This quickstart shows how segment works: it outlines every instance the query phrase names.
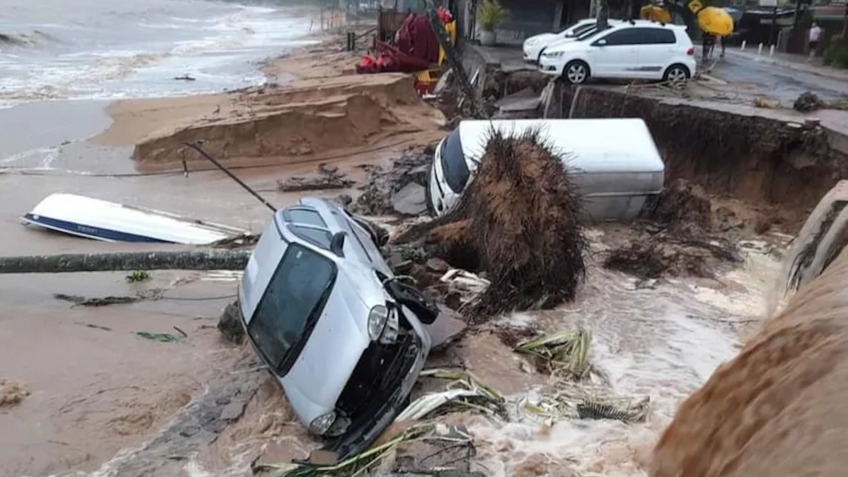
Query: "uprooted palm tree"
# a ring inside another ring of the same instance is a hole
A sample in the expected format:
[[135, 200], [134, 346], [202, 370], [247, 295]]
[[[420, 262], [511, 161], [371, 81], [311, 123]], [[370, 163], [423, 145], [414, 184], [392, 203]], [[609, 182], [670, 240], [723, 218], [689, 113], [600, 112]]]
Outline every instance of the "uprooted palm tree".
[[490, 316], [504, 311], [551, 307], [574, 298], [579, 284], [585, 276], [584, 252], [587, 244], [580, 221], [581, 205], [576, 189], [563, 163], [563, 156], [546, 144], [540, 131], [534, 131], [516, 138], [493, 130], [473, 181], [467, 187], [458, 206], [446, 216], [419, 227], [397, 239], [402, 242], [423, 237], [436, 254], [456, 267], [476, 272], [484, 272], [491, 284], [473, 306], [472, 311], [480, 316]]

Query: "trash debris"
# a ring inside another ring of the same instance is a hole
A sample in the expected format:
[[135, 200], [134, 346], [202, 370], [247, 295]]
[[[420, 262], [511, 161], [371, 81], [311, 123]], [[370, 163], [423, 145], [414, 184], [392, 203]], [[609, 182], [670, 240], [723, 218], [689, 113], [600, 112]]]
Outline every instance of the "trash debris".
[[[484, 383], [470, 372], [466, 371], [436, 370], [422, 371], [421, 376], [430, 376], [451, 381], [446, 391], [427, 394], [421, 397], [411, 404], [396, 418], [396, 422], [408, 420], [417, 420], [427, 417], [432, 417], [437, 410], [443, 413], [471, 410], [506, 419], [508, 415], [505, 405], [505, 400], [502, 395]], [[443, 408], [450, 405], [449, 411]]]
[[793, 105], [793, 109], [800, 112], [812, 112], [827, 107], [827, 103], [814, 93], [807, 91], [809, 92], [802, 93], [796, 100]]
[[164, 289], [153, 289], [139, 292], [134, 296], [113, 296], [90, 298], [76, 295], [56, 294], [53, 295], [55, 299], [74, 303], [73, 306], [94, 307], [98, 307], [121, 304], [129, 304], [141, 301], [148, 301], [161, 299], [165, 291]]
[[0, 379], [0, 408], [9, 407], [19, 404], [27, 397], [31, 394], [26, 384], [20, 381], [9, 379]]
[[769, 100], [760, 96], [753, 98], [752, 103], [754, 107], [768, 109], [775, 109], [780, 108], [780, 101]]
[[210, 244], [224, 239], [246, 235], [248, 231], [213, 223], [183, 217], [158, 210], [129, 206], [72, 194], [54, 193], [45, 198], [23, 217], [24, 222], [53, 230], [87, 238], [111, 242], [129, 242], [174, 243], [190, 245]]
[[139, 332], [134, 332], [138, 336], [150, 340], [162, 343], [170, 343], [179, 341], [179, 338], [173, 335], [166, 333]]
[[410, 229], [395, 240], [399, 243], [408, 243], [423, 238], [437, 256], [448, 261], [452, 266], [474, 272], [485, 272], [490, 285], [475, 301], [472, 311], [481, 316], [490, 316], [504, 311], [551, 307], [574, 298], [577, 286], [585, 277], [584, 251], [588, 248], [580, 220], [581, 206], [579, 196], [559, 156], [548, 149], [538, 131], [532, 131], [520, 137], [510, 137], [493, 130], [475, 178], [465, 191], [458, 206], [442, 218]]
[[553, 375], [570, 379], [579, 380], [587, 377], [591, 371], [588, 355], [592, 336], [588, 330], [581, 329], [574, 331], [563, 331], [543, 336], [517, 344], [515, 350], [520, 353], [530, 354], [542, 359], [547, 372]]
[[646, 397], [632, 405], [628, 404], [623, 406], [608, 402], [591, 400], [585, 401], [577, 405], [577, 412], [581, 419], [601, 419], [618, 420], [624, 422], [642, 422], [646, 419], [649, 408], [650, 400]]
[[472, 273], [458, 269], [449, 269], [440, 279], [440, 281], [449, 285], [448, 292], [457, 292], [460, 296], [460, 308], [475, 301], [490, 286], [490, 282]]
[[278, 470], [283, 471], [279, 477], [314, 477], [336, 475], [355, 476], [362, 475], [389, 455], [402, 443], [421, 439], [433, 432], [435, 425], [423, 425], [410, 428], [386, 443], [373, 448], [335, 464], [329, 465], [299, 464], [293, 469], [291, 465], [265, 466], [263, 470]]
[[321, 163], [318, 167], [318, 174], [311, 176], [296, 176], [286, 179], [278, 181], [278, 189], [283, 192], [297, 192], [332, 189], [343, 189], [352, 187], [356, 182], [346, 178], [345, 174], [341, 173], [337, 166], [333, 166]]
[[[364, 191], [350, 207], [351, 212], [364, 215], [380, 215], [397, 213], [392, 199], [396, 193], [412, 182], [423, 188], [427, 185], [429, 169], [432, 159], [432, 155], [422, 152], [423, 153], [407, 154], [393, 160], [390, 168], [375, 167], [369, 170], [368, 178]], [[422, 192], [421, 197], [425, 197]]]

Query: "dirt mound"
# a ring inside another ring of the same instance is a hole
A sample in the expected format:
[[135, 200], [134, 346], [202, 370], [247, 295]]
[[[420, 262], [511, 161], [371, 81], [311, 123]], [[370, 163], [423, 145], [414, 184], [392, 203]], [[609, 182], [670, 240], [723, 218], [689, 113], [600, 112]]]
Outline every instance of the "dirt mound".
[[[559, 158], [540, 141], [537, 131], [516, 139], [492, 132], [475, 178], [467, 188], [457, 208], [449, 214], [422, 227], [427, 233], [426, 241], [434, 246], [436, 255], [446, 260], [453, 266], [475, 272], [484, 272], [491, 284], [473, 308], [477, 313], [486, 316], [510, 310], [552, 306], [574, 298], [577, 287], [585, 276], [584, 253], [587, 245], [579, 219], [581, 208], [577, 192]], [[418, 230], [405, 234], [407, 239], [421, 236]]]
[[843, 403], [848, 396], [848, 331], [848, 296], [844, 292], [848, 279], [848, 254], [842, 253], [827, 271], [792, 298], [783, 312], [771, 320], [743, 349], [735, 359], [719, 367], [706, 384], [683, 403], [655, 449], [651, 475], [658, 477], [725, 477], [817, 475], [843, 475], [848, 458], [844, 451], [844, 436], [848, 429], [848, 411]]
[[716, 233], [740, 228], [742, 224], [733, 211], [726, 207], [714, 207], [710, 198], [702, 187], [678, 178], [667, 186], [659, 196], [655, 204], [642, 210], [641, 221], [633, 225], [634, 237], [631, 233], [627, 240], [612, 249], [604, 261], [604, 267], [634, 275], [643, 279], [659, 278], [663, 276], [715, 278], [715, 271], [728, 262], [740, 264], [743, 260], [734, 242]]
[[18, 404], [31, 394], [26, 384], [20, 381], [8, 379], [0, 379], [0, 408], [13, 406]]
[[[444, 121], [441, 115], [420, 100], [415, 91], [413, 78], [407, 75], [382, 75], [344, 76], [319, 80], [296, 81], [282, 86], [265, 87], [227, 94], [173, 99], [168, 102], [143, 100], [120, 103], [109, 109], [115, 121], [110, 130], [96, 139], [103, 144], [135, 144], [134, 157], [139, 166], [177, 165], [182, 161], [202, 161], [195, 153], [184, 146], [186, 142], [202, 141], [208, 152], [223, 159], [248, 161], [252, 158], [298, 158], [331, 151], [364, 146], [395, 135], [435, 130]], [[280, 163], [294, 162], [290, 159]]]
[[661, 223], [680, 227], [686, 224], [692, 224], [707, 229], [711, 228], [712, 221], [711, 202], [704, 189], [683, 179], [677, 179], [667, 186], [659, 196], [655, 205], [644, 210], [641, 217]]

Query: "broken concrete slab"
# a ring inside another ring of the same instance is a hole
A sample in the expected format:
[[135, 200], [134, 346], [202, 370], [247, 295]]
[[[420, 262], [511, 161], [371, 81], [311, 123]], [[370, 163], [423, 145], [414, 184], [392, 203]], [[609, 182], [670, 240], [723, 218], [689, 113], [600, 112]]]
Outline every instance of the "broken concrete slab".
[[298, 192], [315, 190], [338, 189], [343, 189], [352, 187], [356, 182], [347, 178], [344, 174], [338, 171], [338, 167], [321, 163], [318, 167], [318, 174], [307, 176], [296, 176], [286, 179], [278, 181], [278, 187], [281, 192]]
[[448, 346], [461, 338], [467, 326], [458, 313], [444, 306], [440, 306], [440, 313], [436, 320], [430, 325], [424, 325], [432, 339], [431, 350], [435, 351]]
[[423, 214], [427, 212], [426, 195], [426, 191], [424, 187], [414, 182], [410, 182], [393, 195], [391, 199], [392, 205], [396, 212], [406, 215], [415, 216]]

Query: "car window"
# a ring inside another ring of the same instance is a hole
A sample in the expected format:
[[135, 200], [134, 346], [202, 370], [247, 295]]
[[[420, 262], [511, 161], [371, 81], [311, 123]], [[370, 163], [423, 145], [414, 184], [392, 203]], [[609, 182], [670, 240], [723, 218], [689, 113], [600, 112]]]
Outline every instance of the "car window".
[[313, 210], [305, 208], [291, 208], [283, 211], [283, 217], [285, 221], [290, 223], [310, 225], [321, 227], [326, 227], [327, 225], [321, 217], [319, 213]]
[[336, 275], [336, 269], [332, 261], [300, 245], [291, 243], [282, 257], [247, 327], [248, 334], [265, 360], [281, 374], [285, 374], [290, 368], [309, 333], [322, 312]]
[[593, 23], [587, 23], [573, 28], [573, 30], [567, 36], [573, 37], [577, 37], [581, 35], [589, 30], [594, 28], [597, 25]]
[[654, 36], [654, 43], [659, 44], [676, 44], [676, 38], [675, 33], [671, 29], [665, 28], [653, 28], [652, 32]]
[[608, 46], [627, 45], [633, 45], [650, 44], [654, 42], [654, 37], [650, 28], [627, 28], [612, 32], [603, 38]]
[[596, 25], [592, 25], [592, 27], [590, 28], [578, 37], [577, 36], [577, 41], [583, 41], [594, 38], [594, 37], [610, 28], [609, 24], [606, 28], [599, 30], [596, 27]]
[[307, 241], [322, 248], [329, 250], [332, 236], [331, 236], [330, 232], [324, 229], [293, 225], [289, 225], [289, 228], [294, 234]]
[[457, 128], [447, 137], [442, 146], [440, 153], [440, 158], [445, 181], [452, 191], [458, 193], [463, 191], [470, 176], [470, 173], [462, 147], [460, 136], [459, 128]]

